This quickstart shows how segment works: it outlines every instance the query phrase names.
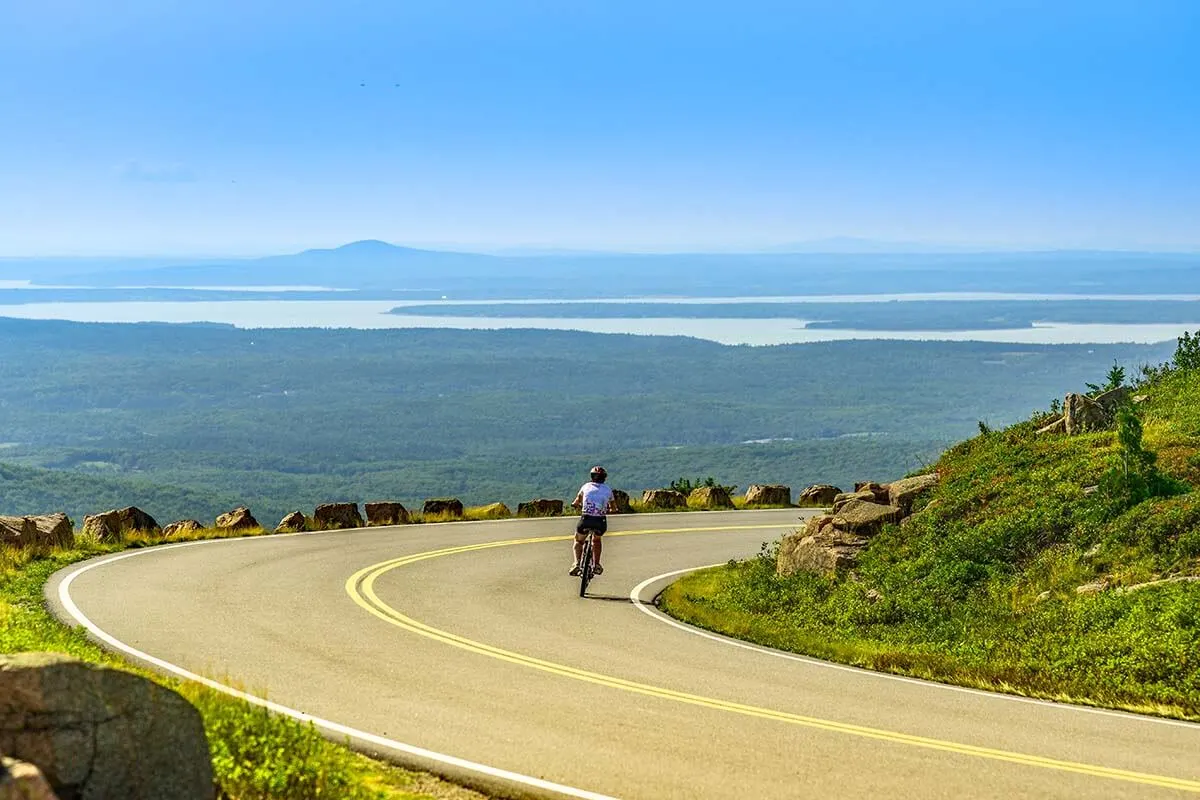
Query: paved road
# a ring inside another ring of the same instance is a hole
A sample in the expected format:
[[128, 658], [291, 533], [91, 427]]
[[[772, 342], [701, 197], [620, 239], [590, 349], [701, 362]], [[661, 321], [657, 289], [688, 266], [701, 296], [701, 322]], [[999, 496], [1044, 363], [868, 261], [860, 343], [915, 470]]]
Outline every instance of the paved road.
[[[1007, 698], [837, 667], [734, 644], [671, 624], [630, 600], [632, 590], [657, 575], [750, 555], [798, 523], [796, 511], [634, 515], [615, 519], [607, 542], [606, 571], [583, 600], [567, 575], [569, 519], [413, 526], [191, 544], [126, 553], [63, 571], [47, 587], [48, 598], [86, 621], [110, 645], [170, 670], [189, 670], [267, 696], [280, 707], [302, 712], [382, 753], [511, 792], [555, 796], [647, 798], [748, 797], [1151, 797], [1200, 793], [1200, 726]], [[650, 600], [669, 578], [642, 585], [639, 597]]]

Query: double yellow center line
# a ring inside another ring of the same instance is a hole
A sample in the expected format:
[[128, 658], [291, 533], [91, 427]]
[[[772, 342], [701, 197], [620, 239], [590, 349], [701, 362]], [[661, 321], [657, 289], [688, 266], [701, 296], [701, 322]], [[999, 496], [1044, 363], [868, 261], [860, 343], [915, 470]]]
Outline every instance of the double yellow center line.
[[[510, 651], [450, 633], [415, 620], [388, 605], [376, 593], [375, 582], [391, 571], [427, 560], [453, 555], [519, 545], [563, 541], [573, 537], [557, 535], [457, 546], [391, 559], [360, 570], [346, 580], [345, 589], [355, 603], [383, 621], [407, 631], [463, 650], [548, 673], [649, 697], [863, 738], [1015, 764], [1196, 793], [1200, 793], [1200, 781], [1175, 778], [1062, 760], [954, 742], [802, 715], [687, 693], [602, 674]], [[713, 532], [788, 527], [775, 525], [756, 525], [612, 532], [608, 536], [621, 536]]]

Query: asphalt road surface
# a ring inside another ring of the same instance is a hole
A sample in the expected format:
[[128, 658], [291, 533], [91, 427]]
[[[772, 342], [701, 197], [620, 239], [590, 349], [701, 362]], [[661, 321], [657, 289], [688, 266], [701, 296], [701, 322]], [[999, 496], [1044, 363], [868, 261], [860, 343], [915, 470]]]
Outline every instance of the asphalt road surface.
[[63, 570], [46, 586], [51, 605], [112, 648], [164, 670], [243, 690], [363, 748], [497, 792], [515, 795], [642, 798], [955, 797], [1162, 797], [1200, 794], [1200, 726], [1001, 696], [865, 672], [734, 643], [673, 623], [646, 605], [676, 572], [748, 556], [800, 523], [798, 510], [640, 515], [613, 518], [605, 550], [605, 572], [582, 599], [568, 569], [571, 519], [421, 525], [182, 544], [113, 555]]

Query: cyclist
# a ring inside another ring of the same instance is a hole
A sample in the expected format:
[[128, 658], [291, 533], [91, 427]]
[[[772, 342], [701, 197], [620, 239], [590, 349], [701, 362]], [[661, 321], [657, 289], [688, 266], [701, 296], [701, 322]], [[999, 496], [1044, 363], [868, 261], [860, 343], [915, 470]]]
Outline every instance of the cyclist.
[[601, 564], [602, 538], [607, 529], [607, 514], [616, 511], [613, 491], [606, 485], [607, 471], [601, 466], [594, 466], [590, 471], [590, 480], [581, 487], [572, 505], [582, 513], [577, 526], [573, 549], [574, 557], [573, 565], [568, 574], [575, 576], [580, 573], [580, 562], [587, 531], [592, 531], [596, 534], [593, 539], [593, 553], [594, 575], [600, 575], [604, 571]]

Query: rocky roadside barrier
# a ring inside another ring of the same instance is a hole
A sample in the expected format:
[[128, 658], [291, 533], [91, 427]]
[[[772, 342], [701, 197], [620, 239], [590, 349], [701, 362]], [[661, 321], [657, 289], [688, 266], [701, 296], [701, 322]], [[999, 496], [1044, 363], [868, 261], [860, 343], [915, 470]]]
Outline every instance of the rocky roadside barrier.
[[328, 503], [319, 505], [314, 509], [313, 524], [319, 530], [338, 530], [358, 528], [364, 527], [364, 521], [356, 503]]
[[303, 513], [296, 511], [286, 515], [281, 520], [274, 530], [275, 533], [297, 533], [307, 530], [308, 526], [308, 522]]
[[0, 516], [0, 544], [20, 548], [35, 546], [48, 546], [73, 547], [75, 539], [72, 521], [63, 512], [53, 514], [19, 517], [10, 517]]
[[541, 498], [518, 504], [517, 517], [541, 517], [562, 516], [564, 508], [564, 501], [556, 499]]
[[369, 526], [390, 526], [410, 523], [410, 516], [408, 510], [399, 502], [369, 502], [365, 504], [366, 519]]
[[687, 499], [681, 492], [670, 489], [650, 489], [643, 492], [642, 503], [646, 508], [656, 510], [681, 509], [686, 508]]
[[[77, 535], [99, 543], [118, 543], [131, 534], [164, 541], [194, 536], [209, 527], [224, 533], [258, 532], [264, 529], [248, 507], [240, 506], [218, 516], [210, 527], [195, 519], [184, 519], [160, 526], [155, 518], [135, 505], [85, 516], [81, 530], [77, 533], [70, 518], [62, 512], [24, 516], [0, 516], [0, 545], [19, 548], [56, 546], [66, 548], [75, 546]], [[393, 526], [411, 524], [414, 518], [403, 504], [391, 500], [364, 503], [365, 518], [357, 503], [343, 502], [319, 504], [310, 517], [298, 510], [287, 514], [272, 531], [276, 533], [350, 529], [368, 526]], [[728, 490], [720, 486], [707, 486], [694, 489], [688, 496], [669, 488], [650, 489], [643, 491], [640, 509], [635, 509], [628, 491], [613, 489], [616, 513], [631, 513], [637, 510], [662, 511], [689, 509], [728, 510], [738, 507]], [[792, 507], [790, 486], [772, 484], [752, 484], [743, 499], [745, 506]], [[468, 513], [458, 498], [432, 498], [423, 502], [419, 521], [460, 520]], [[568, 512], [564, 500], [540, 498], [518, 504], [515, 517], [555, 517]], [[829, 507], [842, 495], [839, 489], [825, 483], [808, 487], [799, 496], [795, 505]], [[471, 519], [504, 519], [515, 516], [503, 502], [472, 508]]]
[[747, 506], [791, 506], [791, 487], [783, 485], [770, 485], [752, 484], [747, 489], [745, 496], [745, 502]]
[[736, 508], [729, 493], [723, 486], [706, 486], [694, 489], [688, 496], [686, 502], [688, 507], [711, 510]]

